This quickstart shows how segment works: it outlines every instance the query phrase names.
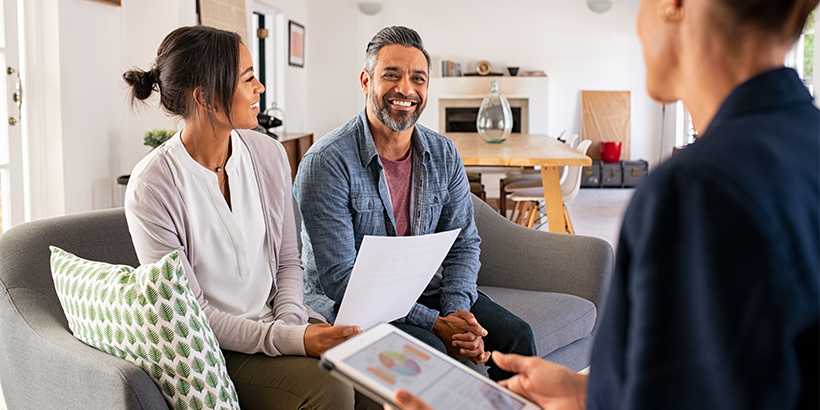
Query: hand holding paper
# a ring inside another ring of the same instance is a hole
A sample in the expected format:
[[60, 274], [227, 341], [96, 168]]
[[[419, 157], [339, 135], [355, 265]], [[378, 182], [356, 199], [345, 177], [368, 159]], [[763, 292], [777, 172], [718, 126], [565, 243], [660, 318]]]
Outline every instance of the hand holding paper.
[[460, 231], [458, 229], [429, 235], [397, 237], [365, 236], [360, 247], [336, 320], [335, 325], [358, 325], [366, 329], [380, 322], [389, 322], [407, 315], [410, 310], [444, 260]]

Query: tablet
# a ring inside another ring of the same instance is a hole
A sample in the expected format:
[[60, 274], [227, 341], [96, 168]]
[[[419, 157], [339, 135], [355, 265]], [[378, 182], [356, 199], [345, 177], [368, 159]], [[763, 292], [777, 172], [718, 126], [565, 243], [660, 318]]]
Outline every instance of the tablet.
[[420, 341], [390, 324], [381, 323], [327, 351], [321, 357], [320, 366], [329, 371], [334, 377], [352, 384], [357, 390], [380, 403], [394, 404], [393, 396], [396, 389], [403, 388], [418, 396], [434, 409], [457, 409], [522, 410], [541, 409], [538, 406]]

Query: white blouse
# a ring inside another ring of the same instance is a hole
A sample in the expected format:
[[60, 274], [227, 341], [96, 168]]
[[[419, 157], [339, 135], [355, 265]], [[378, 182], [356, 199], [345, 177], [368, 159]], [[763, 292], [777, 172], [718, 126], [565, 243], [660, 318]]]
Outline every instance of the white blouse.
[[232, 153], [223, 170], [227, 173], [232, 207], [229, 208], [220, 190], [217, 175], [194, 160], [185, 148], [178, 132], [169, 142], [168, 154], [173, 172], [190, 219], [192, 241], [199, 245], [192, 262], [193, 270], [205, 297], [212, 306], [223, 312], [253, 320], [273, 321], [272, 312], [266, 302], [273, 286], [266, 237], [266, 230], [258, 186], [248, 150], [234, 130], [231, 136]]

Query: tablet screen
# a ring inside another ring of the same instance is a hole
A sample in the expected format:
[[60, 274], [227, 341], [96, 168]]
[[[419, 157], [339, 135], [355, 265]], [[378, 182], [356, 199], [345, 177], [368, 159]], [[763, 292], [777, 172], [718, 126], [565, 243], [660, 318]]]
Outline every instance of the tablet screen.
[[518, 410], [524, 407], [523, 403], [511, 397], [494, 385], [482, 380], [469, 372], [453, 366], [437, 357], [426, 353], [417, 344], [393, 332], [345, 360], [347, 364], [368, 375], [390, 389], [404, 388], [437, 408], [463, 409]]

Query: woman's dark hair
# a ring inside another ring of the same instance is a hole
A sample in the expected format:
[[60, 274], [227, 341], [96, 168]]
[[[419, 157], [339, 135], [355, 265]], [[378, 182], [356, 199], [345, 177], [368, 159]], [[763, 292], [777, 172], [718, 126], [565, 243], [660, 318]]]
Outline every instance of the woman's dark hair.
[[212, 125], [214, 120], [213, 108], [218, 104], [224, 110], [229, 122], [232, 102], [237, 84], [240, 36], [236, 33], [200, 25], [179, 28], [170, 33], [162, 42], [158, 49], [157, 56], [150, 70], [133, 69], [125, 72], [123, 77], [130, 87], [132, 104], [147, 99], [155, 91], [159, 92], [161, 105], [166, 112], [185, 118], [195, 112], [194, 90], [201, 86], [205, 104], [209, 107], [208, 114]]
[[808, 16], [818, 4], [818, 0], [715, 0], [718, 4], [722, 5], [737, 22], [742, 25], [749, 25], [772, 33], [785, 35], [787, 40], [793, 41], [797, 39], [802, 32]]

